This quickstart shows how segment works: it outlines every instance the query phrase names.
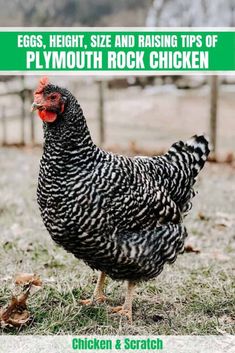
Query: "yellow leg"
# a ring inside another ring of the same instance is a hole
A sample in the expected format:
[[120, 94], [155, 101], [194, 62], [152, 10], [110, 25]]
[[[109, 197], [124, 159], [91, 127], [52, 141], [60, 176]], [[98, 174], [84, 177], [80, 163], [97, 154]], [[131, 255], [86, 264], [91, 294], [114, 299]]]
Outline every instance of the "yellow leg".
[[94, 303], [103, 303], [106, 299], [105, 294], [104, 296], [103, 290], [105, 282], [106, 275], [104, 272], [100, 272], [98, 278], [95, 289], [93, 295], [94, 296], [90, 299], [82, 300], [79, 302], [83, 305], [90, 305]]
[[132, 323], [132, 305], [133, 297], [135, 286], [135, 282], [127, 281], [127, 289], [125, 299], [123, 306], [119, 306], [112, 308], [112, 312], [117, 313], [119, 314], [127, 317], [130, 323]]

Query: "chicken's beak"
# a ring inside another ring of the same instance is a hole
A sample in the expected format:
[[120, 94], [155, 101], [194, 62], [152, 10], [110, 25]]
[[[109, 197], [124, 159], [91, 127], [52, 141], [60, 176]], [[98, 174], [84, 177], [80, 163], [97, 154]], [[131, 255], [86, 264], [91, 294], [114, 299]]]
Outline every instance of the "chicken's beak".
[[34, 101], [31, 107], [31, 110], [32, 112], [38, 109], [42, 108], [42, 104], [36, 103]]

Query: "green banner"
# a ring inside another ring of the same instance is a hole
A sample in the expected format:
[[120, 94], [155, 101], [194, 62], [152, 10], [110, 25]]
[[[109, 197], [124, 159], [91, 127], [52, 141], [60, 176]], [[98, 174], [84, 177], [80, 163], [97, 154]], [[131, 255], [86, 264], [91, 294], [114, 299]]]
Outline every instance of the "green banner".
[[114, 30], [110, 29], [100, 30], [93, 30], [71, 29], [71, 31], [64, 31], [61, 27], [58, 31], [53, 28], [45, 31], [39, 28], [35, 30], [27, 29], [20, 31], [5, 28], [0, 31], [1, 54], [0, 59], [0, 72], [23, 71], [46, 71], [98, 72], [162, 72], [166, 71], [177, 72], [235, 71], [235, 29], [223, 31], [213, 30], [208, 31], [184, 30], [165, 31], [161, 30]]

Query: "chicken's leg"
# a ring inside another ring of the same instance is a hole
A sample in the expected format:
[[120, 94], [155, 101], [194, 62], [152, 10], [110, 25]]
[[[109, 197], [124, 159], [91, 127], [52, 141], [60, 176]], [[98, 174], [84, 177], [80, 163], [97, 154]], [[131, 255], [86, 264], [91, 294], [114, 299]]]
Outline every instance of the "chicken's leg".
[[93, 295], [91, 299], [82, 300], [81, 299], [80, 304], [85, 305], [90, 305], [95, 302], [96, 303], [101, 303], [105, 301], [106, 299], [105, 294], [104, 296], [103, 290], [105, 282], [106, 275], [104, 272], [100, 272], [98, 278], [95, 289]]
[[133, 297], [135, 286], [135, 282], [129, 281], [127, 281], [127, 289], [125, 299], [123, 306], [119, 306], [112, 308], [112, 312], [117, 313], [121, 315], [126, 316], [129, 320], [130, 323], [132, 323], [132, 305]]

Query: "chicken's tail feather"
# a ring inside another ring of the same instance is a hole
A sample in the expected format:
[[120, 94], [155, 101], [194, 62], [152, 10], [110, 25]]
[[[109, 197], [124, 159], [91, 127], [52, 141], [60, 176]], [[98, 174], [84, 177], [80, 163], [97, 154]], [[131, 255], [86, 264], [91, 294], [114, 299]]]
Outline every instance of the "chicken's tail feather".
[[210, 152], [209, 141], [209, 139], [204, 135], [195, 135], [185, 143], [185, 149], [193, 156], [193, 160], [191, 164], [192, 172], [193, 170], [194, 177], [196, 177], [199, 172], [203, 167], [207, 159]]
[[167, 160], [174, 164], [178, 165], [179, 168], [182, 163], [182, 167], [186, 166], [189, 167], [192, 172], [193, 177], [195, 178], [199, 172], [203, 167], [206, 161], [210, 151], [208, 138], [203, 135], [195, 135], [185, 142], [179, 141], [173, 144], [166, 155]]
[[[210, 151], [208, 138], [203, 135], [196, 135], [184, 143], [182, 140], [172, 145], [167, 154], [164, 155], [167, 161], [176, 166], [176, 178], [178, 178], [176, 183], [174, 182], [171, 186], [171, 195], [173, 200], [177, 200], [177, 202], [184, 214], [186, 215], [192, 207], [191, 200], [195, 195], [195, 191], [193, 190], [193, 186], [195, 183], [198, 174], [203, 167], [206, 161]], [[179, 171], [177, 174], [177, 170]]]

